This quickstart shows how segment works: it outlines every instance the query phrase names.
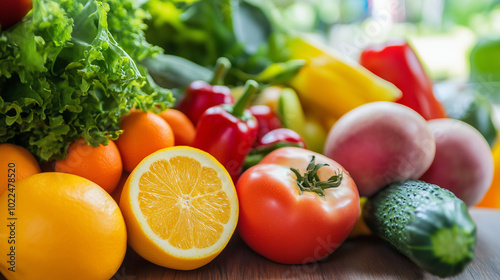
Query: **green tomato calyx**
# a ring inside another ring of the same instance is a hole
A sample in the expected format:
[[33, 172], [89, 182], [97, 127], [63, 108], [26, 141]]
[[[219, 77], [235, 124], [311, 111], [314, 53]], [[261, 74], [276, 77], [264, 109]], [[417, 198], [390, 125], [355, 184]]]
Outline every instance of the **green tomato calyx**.
[[313, 155], [311, 160], [306, 169], [306, 172], [301, 176], [300, 172], [296, 169], [292, 167], [289, 169], [296, 175], [297, 179], [296, 178], [297, 185], [301, 195], [304, 191], [315, 192], [318, 196], [322, 197], [326, 196], [324, 190], [330, 188], [338, 187], [341, 183], [343, 178], [343, 174], [340, 170], [338, 171], [326, 181], [321, 181], [317, 173], [320, 168], [324, 166], [329, 166], [329, 164], [323, 163], [315, 164], [315, 156]]

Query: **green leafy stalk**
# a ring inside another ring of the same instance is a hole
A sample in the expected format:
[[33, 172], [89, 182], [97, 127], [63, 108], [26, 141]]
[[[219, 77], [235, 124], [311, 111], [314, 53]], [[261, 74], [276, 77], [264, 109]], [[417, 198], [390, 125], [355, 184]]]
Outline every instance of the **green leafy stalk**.
[[296, 181], [299, 188], [301, 194], [305, 191], [313, 192], [317, 194], [321, 197], [325, 196], [324, 190], [330, 188], [338, 187], [341, 183], [343, 178], [343, 173], [340, 171], [336, 172], [336, 174], [332, 176], [326, 181], [321, 181], [317, 173], [322, 166], [330, 166], [325, 163], [315, 164], [315, 156], [312, 156], [312, 158], [306, 169], [306, 171], [302, 176], [298, 170], [292, 167], [291, 170], [297, 177]]

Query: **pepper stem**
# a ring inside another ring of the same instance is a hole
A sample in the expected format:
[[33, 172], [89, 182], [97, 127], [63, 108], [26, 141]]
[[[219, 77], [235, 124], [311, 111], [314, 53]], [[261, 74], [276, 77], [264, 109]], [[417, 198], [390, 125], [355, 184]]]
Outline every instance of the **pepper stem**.
[[249, 104], [257, 90], [259, 85], [256, 81], [252, 80], [248, 80], [245, 84], [244, 90], [242, 95], [241, 96], [236, 102], [233, 108], [231, 113], [235, 116], [239, 118], [243, 117], [244, 113], [244, 111]]
[[311, 160], [306, 169], [306, 171], [302, 176], [296, 168], [290, 168], [292, 172], [296, 175], [297, 179], [296, 180], [298, 186], [301, 194], [305, 191], [309, 191], [318, 194], [318, 196], [322, 197], [326, 196], [324, 190], [328, 188], [332, 188], [340, 186], [343, 178], [343, 173], [340, 171], [337, 172], [326, 181], [321, 181], [317, 173], [320, 168], [324, 166], [330, 166], [325, 163], [315, 164], [315, 156], [313, 155]]
[[215, 85], [223, 85], [224, 83], [224, 79], [228, 71], [231, 67], [231, 63], [228, 59], [224, 57], [220, 57], [217, 61], [215, 66], [214, 69], [214, 74], [210, 83], [210, 84]]

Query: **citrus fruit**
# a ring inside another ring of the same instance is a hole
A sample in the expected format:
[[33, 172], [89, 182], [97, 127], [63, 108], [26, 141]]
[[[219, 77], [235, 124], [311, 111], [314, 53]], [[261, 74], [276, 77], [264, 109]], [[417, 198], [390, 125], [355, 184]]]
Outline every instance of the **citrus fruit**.
[[175, 145], [185, 145], [190, 146], [194, 139], [196, 131], [194, 126], [190, 119], [182, 112], [178, 110], [171, 108], [159, 114], [159, 116], [163, 118], [171, 127], [173, 131], [175, 140]]
[[68, 173], [78, 175], [92, 181], [100, 186], [110, 194], [116, 187], [120, 179], [123, 169], [120, 153], [117, 147], [113, 141], [109, 140], [108, 145], [105, 146], [101, 144], [97, 148], [87, 144], [83, 138], [72, 143], [68, 149], [68, 156], [62, 160], [56, 161], [55, 166], [55, 171], [58, 172]]
[[[68, 279], [97, 280], [101, 279], [106, 280], [111, 278], [119, 268], [124, 258], [127, 246], [126, 231], [124, 220], [116, 202], [98, 185], [77, 175], [53, 172], [34, 174], [19, 182], [14, 192], [7, 191], [0, 198], [0, 219], [8, 225], [0, 227], [0, 272], [9, 280], [21, 279], [25, 280], [38, 279], [64, 280]], [[12, 266], [15, 272], [9, 270]]]
[[110, 194], [115, 201], [119, 204], [121, 195], [123, 188], [124, 185], [129, 175], [129, 173], [125, 171], [123, 171], [121, 177], [117, 186], [111, 194], [110, 192]]
[[198, 268], [208, 263], [213, 259], [225, 248], [235, 229], [238, 218], [238, 204], [237, 195], [232, 181], [228, 173], [220, 163], [212, 156], [198, 149], [186, 146], [176, 146], [155, 152], [143, 160], [129, 176], [124, 186], [120, 201], [120, 206], [126, 222], [130, 246], [140, 255], [147, 260], [158, 265], [174, 269], [187, 270]]
[[0, 145], [0, 195], [3, 194], [8, 187], [9, 179], [17, 182], [25, 178], [34, 174], [40, 173], [40, 167], [34, 156], [26, 149], [20, 146], [6, 143]]
[[154, 113], [135, 110], [123, 118], [120, 124], [120, 128], [123, 132], [116, 141], [117, 146], [121, 154], [124, 168], [127, 172], [131, 172], [140, 161], [150, 154], [160, 149], [170, 147], [174, 145], [174, 135], [172, 130], [168, 123], [162, 118]]

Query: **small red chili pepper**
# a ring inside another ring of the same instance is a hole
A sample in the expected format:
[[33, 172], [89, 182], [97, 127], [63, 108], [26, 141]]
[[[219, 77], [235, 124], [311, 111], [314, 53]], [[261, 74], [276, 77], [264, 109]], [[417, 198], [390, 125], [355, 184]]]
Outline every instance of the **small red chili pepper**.
[[258, 124], [256, 119], [246, 107], [251, 100], [258, 87], [258, 83], [250, 79], [245, 85], [244, 93], [234, 105], [224, 104], [207, 109], [200, 118], [198, 124], [196, 134], [192, 146], [205, 151], [213, 156], [224, 166], [235, 183], [242, 170], [244, 161], [257, 138], [258, 128]]
[[257, 149], [264, 147], [281, 143], [287, 143], [298, 147], [305, 148], [306, 144], [300, 135], [296, 132], [290, 129], [284, 128], [277, 128], [267, 133], [261, 138], [257, 141]]
[[272, 110], [269, 106], [265, 105], [253, 105], [249, 109], [253, 116], [257, 119], [258, 125], [258, 139], [262, 138], [265, 134], [271, 131], [282, 127], [282, 123], [279, 117]]
[[288, 147], [290, 146], [295, 147], [306, 148], [305, 142], [301, 136], [296, 132], [290, 129], [284, 128], [278, 128], [269, 132], [262, 137], [256, 141], [256, 146], [249, 154], [245, 159], [244, 168], [245, 170], [252, 166], [258, 164], [266, 155], [275, 150], [284, 147]]
[[433, 83], [427, 75], [418, 57], [411, 46], [405, 41], [394, 41], [381, 46], [372, 46], [363, 50], [360, 57], [360, 64], [378, 76], [392, 83], [402, 91], [402, 97], [395, 102], [408, 106], [422, 115], [427, 120], [447, 117], [444, 107], [435, 97], [433, 91]]
[[228, 59], [224, 58], [220, 58], [217, 62], [214, 72], [214, 76], [211, 83], [208, 83], [204, 81], [193, 81], [187, 88], [184, 96], [177, 106], [177, 109], [184, 113], [193, 123], [196, 126], [202, 114], [210, 107], [222, 104], [234, 104], [234, 99], [229, 88], [223, 85], [223, 79], [227, 71], [230, 67], [230, 63]]

